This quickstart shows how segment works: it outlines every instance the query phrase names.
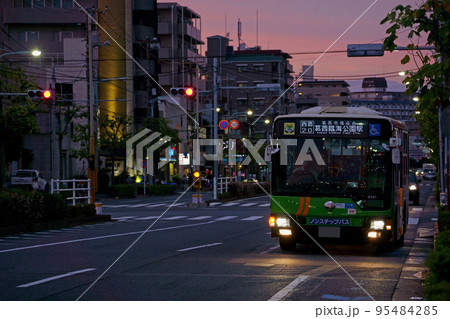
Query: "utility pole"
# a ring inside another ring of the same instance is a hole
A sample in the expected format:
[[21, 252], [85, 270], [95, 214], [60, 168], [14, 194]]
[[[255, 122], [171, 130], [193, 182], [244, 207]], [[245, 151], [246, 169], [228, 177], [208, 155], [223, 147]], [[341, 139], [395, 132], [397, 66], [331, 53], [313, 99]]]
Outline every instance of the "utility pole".
[[[90, 193], [90, 204], [95, 204], [95, 193], [97, 186], [97, 172], [95, 160], [95, 150], [94, 113], [94, 91], [93, 70], [93, 66], [92, 33], [92, 27], [90, 15], [87, 15], [88, 42], [88, 52], [89, 90], [89, 153], [88, 178], [91, 181], [90, 186], [91, 186]], [[94, 9], [93, 15], [97, 11]]]
[[56, 86], [56, 82], [55, 67], [53, 63], [52, 68], [52, 90], [54, 90], [54, 94], [52, 95], [51, 106], [51, 127], [52, 131], [51, 138], [51, 146], [52, 154], [51, 159], [52, 175], [51, 173], [52, 179], [60, 179], [59, 172], [60, 162], [58, 159], [60, 155], [57, 149], [56, 136], [56, 96], [55, 92]]
[[[217, 79], [218, 63], [218, 59], [214, 57], [213, 64], [213, 82], [214, 80], [213, 91], [214, 96], [213, 99], [213, 114], [214, 140], [216, 144], [216, 154], [218, 154], [219, 143], [217, 143], [218, 133], [218, 114], [216, 110], [218, 106], [218, 86]], [[214, 167], [213, 190], [213, 199], [217, 201], [217, 193], [218, 171], [218, 158], [216, 157], [214, 161]]]

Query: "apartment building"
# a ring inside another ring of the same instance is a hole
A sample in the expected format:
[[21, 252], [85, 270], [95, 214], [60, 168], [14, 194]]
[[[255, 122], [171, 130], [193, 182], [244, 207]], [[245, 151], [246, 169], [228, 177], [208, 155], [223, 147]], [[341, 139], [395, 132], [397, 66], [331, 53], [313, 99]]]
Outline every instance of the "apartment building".
[[[56, 104], [55, 117], [51, 116], [50, 107], [42, 105], [44, 111], [36, 114], [40, 133], [25, 138], [24, 148], [31, 150], [34, 156], [32, 167], [41, 171], [46, 179], [55, 178], [64, 178], [84, 173], [87, 167], [87, 160], [79, 161], [70, 156], [70, 149], [79, 147], [71, 139], [70, 134], [66, 134], [60, 146], [52, 132], [52, 124], [59, 131], [64, 130], [64, 123], [60, 124], [64, 114], [64, 105], [71, 103], [87, 106], [87, 50], [86, 46], [87, 26], [87, 17], [72, 0], [14, 0], [14, 1], [0, 1], [0, 54], [5, 54], [0, 62], [20, 66], [28, 77], [33, 79], [38, 86], [44, 89], [49, 88], [53, 89], [59, 98], [64, 98], [63, 102]], [[97, 2], [92, 0], [80, 0], [79, 2], [83, 7], [92, 8]], [[30, 57], [28, 52], [37, 48], [42, 52], [40, 57]], [[14, 163], [12, 170], [20, 168], [20, 164]]]

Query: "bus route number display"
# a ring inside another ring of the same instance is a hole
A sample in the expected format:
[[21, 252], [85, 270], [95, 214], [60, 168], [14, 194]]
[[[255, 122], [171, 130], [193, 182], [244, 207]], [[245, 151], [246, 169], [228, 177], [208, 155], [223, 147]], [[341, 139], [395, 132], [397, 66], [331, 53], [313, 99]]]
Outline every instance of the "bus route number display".
[[368, 127], [366, 122], [345, 120], [300, 120], [300, 135], [344, 135], [361, 136], [367, 134], [364, 129]]

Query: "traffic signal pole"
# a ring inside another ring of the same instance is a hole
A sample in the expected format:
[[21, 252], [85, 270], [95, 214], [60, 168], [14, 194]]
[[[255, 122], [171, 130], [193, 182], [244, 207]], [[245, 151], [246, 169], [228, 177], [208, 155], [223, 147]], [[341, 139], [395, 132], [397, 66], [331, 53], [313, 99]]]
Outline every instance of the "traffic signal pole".
[[[213, 89], [214, 93], [213, 104], [213, 114], [214, 140], [217, 142], [218, 134], [218, 115], [216, 110], [218, 106], [218, 85], [217, 81], [218, 65], [218, 59], [214, 57], [213, 64], [213, 78], [214, 84]], [[218, 158], [215, 158], [214, 162], [213, 183], [213, 199], [217, 201], [217, 193], [218, 171]], [[216, 143], [216, 154], [218, 154], [218, 150], [217, 148], [219, 143]]]
[[95, 192], [97, 183], [95, 161], [94, 134], [94, 94], [93, 67], [93, 60], [92, 53], [93, 55], [92, 44], [92, 22], [90, 16], [91, 15], [87, 15], [88, 39], [88, 52], [89, 84], [89, 133], [90, 137], [89, 142], [89, 158], [88, 177], [91, 181], [90, 186], [91, 186], [90, 193], [90, 204], [95, 204]]

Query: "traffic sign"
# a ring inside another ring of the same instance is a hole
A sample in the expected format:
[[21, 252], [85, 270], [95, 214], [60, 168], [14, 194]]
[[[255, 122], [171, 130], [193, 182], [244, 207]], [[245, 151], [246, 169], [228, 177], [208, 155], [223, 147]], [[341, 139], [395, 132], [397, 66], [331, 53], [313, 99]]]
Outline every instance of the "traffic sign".
[[239, 127], [239, 122], [236, 120], [231, 120], [230, 123], [230, 128], [234, 130], [238, 129]]
[[229, 124], [228, 121], [225, 120], [221, 120], [219, 123], [219, 127], [224, 130], [228, 128]]
[[145, 161], [141, 161], [140, 165], [142, 168], [146, 168], [147, 164], [147, 162]]

